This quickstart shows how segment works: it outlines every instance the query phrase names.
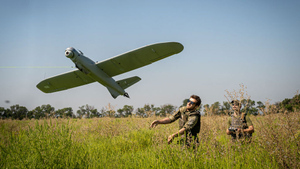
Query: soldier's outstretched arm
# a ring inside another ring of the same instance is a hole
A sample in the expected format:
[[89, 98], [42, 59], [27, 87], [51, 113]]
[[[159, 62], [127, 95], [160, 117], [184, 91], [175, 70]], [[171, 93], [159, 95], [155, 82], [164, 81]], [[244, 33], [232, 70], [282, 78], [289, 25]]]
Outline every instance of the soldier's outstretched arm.
[[167, 124], [171, 123], [171, 121], [168, 117], [160, 120], [155, 120], [151, 123], [150, 127], [153, 128], [154, 128], [159, 124]]
[[181, 129], [177, 132], [173, 134], [168, 137], [168, 144], [170, 144], [172, 142], [174, 138], [184, 134], [184, 133], [186, 129], [184, 128]]

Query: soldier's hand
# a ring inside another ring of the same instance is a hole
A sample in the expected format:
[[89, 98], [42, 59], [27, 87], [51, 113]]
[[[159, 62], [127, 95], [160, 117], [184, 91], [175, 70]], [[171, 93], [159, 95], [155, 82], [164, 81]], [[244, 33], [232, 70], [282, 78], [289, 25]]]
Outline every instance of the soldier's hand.
[[150, 128], [155, 128], [158, 124], [158, 120], [155, 120], [151, 123]]
[[172, 136], [174, 135], [170, 135], [168, 138], [168, 144], [172, 143], [174, 137]]
[[228, 135], [229, 135], [233, 132], [228, 129], [226, 131], [227, 136]]

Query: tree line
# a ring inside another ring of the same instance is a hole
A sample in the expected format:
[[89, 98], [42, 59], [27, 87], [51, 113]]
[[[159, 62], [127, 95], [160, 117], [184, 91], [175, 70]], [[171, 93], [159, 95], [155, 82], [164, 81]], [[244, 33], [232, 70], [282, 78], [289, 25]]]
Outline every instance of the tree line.
[[[56, 118], [83, 118], [106, 117], [111, 117], [118, 118], [135, 116], [139, 117], [143, 117], [158, 116], [165, 117], [170, 114], [171, 114], [177, 110], [177, 106], [166, 104], [156, 108], [153, 104], [145, 104], [143, 108], [138, 108], [135, 110], [133, 106], [128, 105], [124, 105], [122, 108], [115, 110], [114, 106], [110, 104], [98, 110], [93, 106], [87, 104], [79, 107], [79, 109], [75, 113], [71, 107], [55, 110], [50, 104], [39, 106], [34, 109], [29, 111], [26, 107], [18, 105], [9, 106], [11, 107], [6, 109], [4, 107], [0, 107], [0, 119], [16, 119], [20, 120], [25, 119], [37, 119], [53, 117]], [[280, 113], [298, 111], [300, 110], [300, 94], [296, 94], [292, 99], [287, 98], [280, 102], [271, 105], [267, 103], [269, 102], [264, 103], [260, 101], [256, 101], [249, 99], [245, 99], [241, 100], [242, 107], [241, 111], [249, 114], [256, 115], [262, 115], [268, 113], [271, 109], [273, 113]], [[229, 115], [231, 112], [231, 103], [226, 101], [221, 104], [220, 102], [216, 102], [210, 105], [208, 104], [198, 106], [202, 115]], [[187, 103], [188, 99], [184, 99], [180, 107], [185, 106]]]
[[[242, 106], [241, 112], [254, 115], [263, 115], [271, 113], [278, 113], [295, 112], [300, 110], [300, 94], [296, 94], [293, 98], [287, 98], [280, 102], [276, 102], [275, 104], [269, 104], [269, 102], [264, 103], [260, 101], [256, 101], [249, 99], [243, 99], [240, 101]], [[206, 115], [228, 115], [232, 112], [231, 109], [231, 104], [232, 103], [224, 101], [222, 106], [220, 102], [216, 102], [210, 105], [207, 104], [203, 106], [203, 113]]]
[[71, 107], [55, 110], [50, 104], [39, 106], [34, 109], [29, 111], [26, 107], [16, 104], [8, 108], [0, 107], [0, 119], [16, 119], [20, 120], [25, 119], [38, 119], [54, 117], [55, 118], [83, 118], [106, 117], [112, 117], [117, 118], [134, 116], [143, 117], [148, 117], [153, 115], [158, 116], [165, 116], [175, 111], [177, 107], [170, 104], [163, 105], [159, 107], [155, 107], [153, 104], [149, 105], [149, 104], [144, 105], [144, 107], [135, 109], [134, 111], [134, 107], [129, 105], [124, 105], [123, 108], [115, 110], [111, 104], [98, 110], [93, 106], [87, 104], [79, 107], [79, 109], [75, 113]]

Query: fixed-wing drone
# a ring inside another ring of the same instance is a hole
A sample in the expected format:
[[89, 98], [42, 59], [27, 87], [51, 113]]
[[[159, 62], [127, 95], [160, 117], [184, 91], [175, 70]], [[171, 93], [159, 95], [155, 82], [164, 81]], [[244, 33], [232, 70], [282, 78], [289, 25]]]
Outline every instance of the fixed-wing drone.
[[125, 89], [136, 83], [142, 79], [136, 76], [117, 81], [115, 81], [112, 77], [150, 64], [157, 61], [165, 58], [174, 54], [180, 53], [184, 48], [182, 44], [175, 42], [168, 42], [164, 43], [158, 43], [142, 47], [100, 62], [96, 63], [87, 57], [83, 55], [82, 51], [78, 51], [72, 47], [67, 48], [65, 51], [65, 56], [69, 58], [74, 62], [77, 69], [79, 70], [75, 70], [58, 75], [44, 80], [37, 84], [37, 88], [46, 93], [50, 93], [64, 90], [92, 83], [97, 81], [108, 89], [108, 90], [114, 99], [120, 95], [122, 95], [129, 98], [129, 94], [125, 92]]

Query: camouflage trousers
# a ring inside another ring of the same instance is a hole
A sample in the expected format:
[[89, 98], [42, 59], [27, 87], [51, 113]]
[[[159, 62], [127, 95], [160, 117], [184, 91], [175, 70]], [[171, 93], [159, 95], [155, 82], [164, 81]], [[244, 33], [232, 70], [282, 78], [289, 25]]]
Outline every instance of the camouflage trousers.
[[177, 141], [177, 145], [178, 144], [182, 145], [187, 148], [191, 148], [196, 149], [199, 145], [199, 140], [197, 136], [189, 136], [191, 137], [186, 136], [186, 138], [183, 134], [183, 136], [181, 136], [180, 140]]

